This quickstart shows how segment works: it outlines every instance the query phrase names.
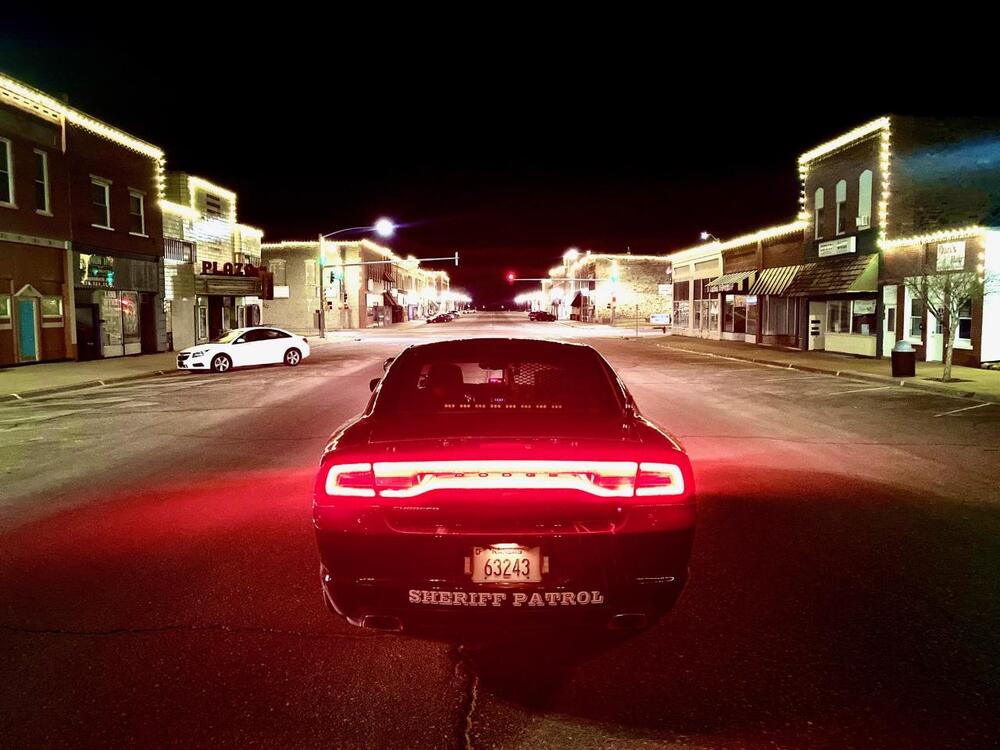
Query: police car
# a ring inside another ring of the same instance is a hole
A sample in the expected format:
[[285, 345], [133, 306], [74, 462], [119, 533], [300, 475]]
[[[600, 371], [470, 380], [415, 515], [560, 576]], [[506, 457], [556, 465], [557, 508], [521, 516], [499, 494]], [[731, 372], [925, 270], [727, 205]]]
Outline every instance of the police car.
[[695, 491], [690, 461], [676, 438], [641, 415], [632, 396], [604, 358], [587, 345], [524, 339], [470, 339], [411, 346], [390, 362], [382, 378], [371, 381], [373, 395], [363, 413], [336, 432], [326, 446], [314, 484], [313, 521], [320, 554], [322, 593], [328, 608], [357, 626], [392, 631], [449, 628], [504, 628], [581, 626], [640, 630], [671, 609], [686, 583], [695, 519]]

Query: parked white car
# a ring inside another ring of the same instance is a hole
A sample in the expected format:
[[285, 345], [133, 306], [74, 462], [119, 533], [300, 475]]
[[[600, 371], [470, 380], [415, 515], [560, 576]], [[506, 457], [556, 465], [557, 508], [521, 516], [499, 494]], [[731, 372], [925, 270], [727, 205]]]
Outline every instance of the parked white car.
[[177, 354], [177, 369], [208, 371], [223, 373], [237, 367], [283, 363], [288, 366], [295, 366], [311, 354], [307, 339], [278, 328], [262, 326], [235, 329], [208, 343], [189, 347]]

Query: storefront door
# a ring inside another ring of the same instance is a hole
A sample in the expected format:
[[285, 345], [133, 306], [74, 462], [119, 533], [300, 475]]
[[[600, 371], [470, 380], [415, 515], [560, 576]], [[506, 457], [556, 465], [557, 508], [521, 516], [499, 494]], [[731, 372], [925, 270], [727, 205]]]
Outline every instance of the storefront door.
[[18, 359], [22, 362], [38, 361], [39, 355], [38, 301], [34, 298], [18, 297], [17, 302], [17, 321]]
[[891, 356], [891, 352], [897, 340], [897, 323], [896, 316], [897, 306], [896, 302], [897, 298], [897, 289], [896, 285], [886, 285], [883, 290], [883, 303], [884, 315], [882, 325], [883, 342], [882, 349], [882, 355], [885, 357]]
[[826, 301], [814, 302], [809, 302], [809, 316], [807, 336], [808, 336], [808, 348], [811, 350], [825, 350], [825, 334], [827, 322], [827, 305]]
[[943, 334], [941, 326], [938, 320], [932, 313], [928, 312], [926, 316], [925, 326], [926, 336], [926, 361], [943, 361]]

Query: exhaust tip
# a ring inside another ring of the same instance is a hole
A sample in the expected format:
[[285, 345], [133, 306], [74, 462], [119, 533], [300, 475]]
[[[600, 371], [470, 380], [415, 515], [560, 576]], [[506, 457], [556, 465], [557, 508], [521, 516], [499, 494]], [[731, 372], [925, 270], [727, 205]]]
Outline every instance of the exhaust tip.
[[399, 618], [391, 616], [379, 615], [366, 615], [362, 618], [361, 627], [368, 629], [390, 632], [399, 632], [403, 630], [402, 622]]
[[608, 623], [608, 627], [613, 630], [634, 630], [641, 629], [647, 626], [648, 622], [647, 615], [640, 613], [621, 613], [611, 617]]

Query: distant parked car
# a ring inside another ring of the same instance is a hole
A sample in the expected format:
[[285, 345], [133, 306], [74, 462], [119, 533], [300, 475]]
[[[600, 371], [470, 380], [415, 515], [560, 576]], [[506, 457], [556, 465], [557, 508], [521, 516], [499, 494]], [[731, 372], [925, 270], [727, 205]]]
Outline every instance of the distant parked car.
[[551, 313], [546, 311], [535, 311], [529, 315], [529, 320], [548, 322], [557, 320], [557, 317]]
[[307, 339], [279, 328], [269, 327], [236, 328], [207, 343], [186, 348], [179, 352], [177, 358], [177, 368], [183, 370], [197, 370], [224, 373], [235, 367], [284, 363], [288, 366], [297, 366], [302, 360], [310, 355], [310, 348]]
[[445, 323], [450, 322], [453, 320], [452, 316], [446, 313], [442, 313], [428, 319], [427, 323]]

